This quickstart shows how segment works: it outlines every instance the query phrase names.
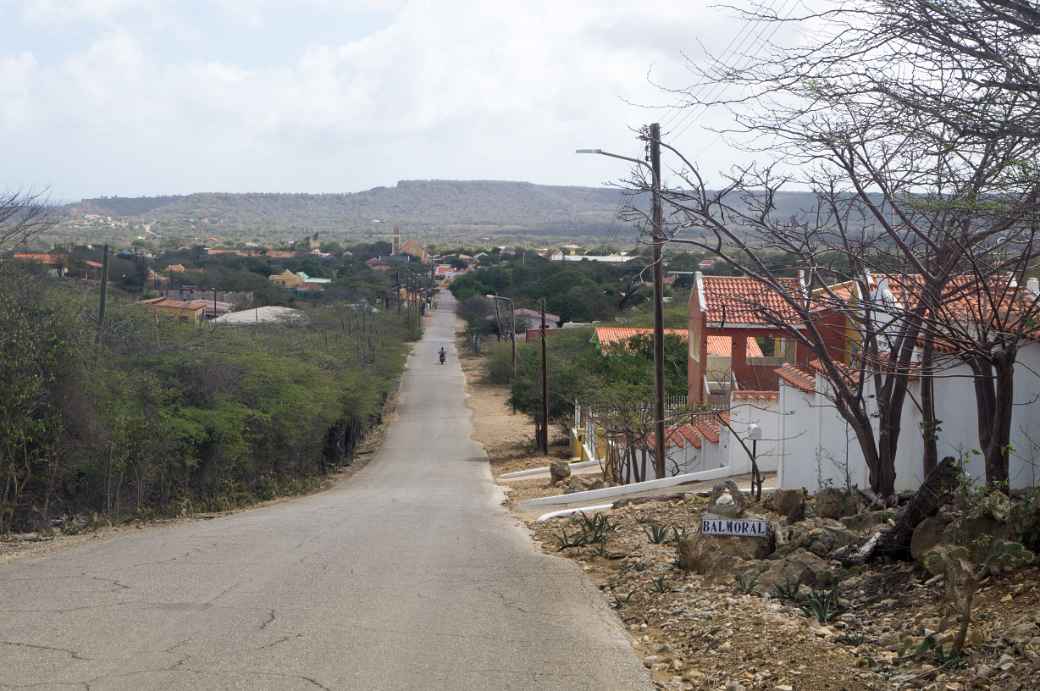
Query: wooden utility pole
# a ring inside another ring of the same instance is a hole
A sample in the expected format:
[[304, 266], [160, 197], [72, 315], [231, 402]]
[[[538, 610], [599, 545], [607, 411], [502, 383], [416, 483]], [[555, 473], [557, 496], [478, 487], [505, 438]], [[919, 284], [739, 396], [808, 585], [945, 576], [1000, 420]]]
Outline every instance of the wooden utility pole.
[[653, 263], [654, 305], [654, 360], [655, 382], [655, 470], [656, 478], [663, 478], [665, 474], [665, 405], [663, 368], [664, 356], [663, 306], [663, 270], [662, 247], [664, 242], [661, 186], [660, 124], [654, 123], [649, 127], [652, 177]]
[[103, 257], [101, 275], [99, 302], [98, 322], [95, 343], [99, 345], [102, 341], [102, 335], [104, 326], [107, 297], [108, 267], [109, 269], [109, 248], [106, 243], [103, 247]]
[[510, 301], [511, 336], [512, 344], [512, 372], [514, 380], [516, 379], [518, 368], [517, 348], [516, 331], [515, 305], [511, 298]]
[[542, 423], [540, 433], [539, 445], [544, 455], [548, 455], [548, 428], [549, 410], [546, 332], [545, 300], [541, 299], [541, 326], [540, 330], [541, 340], [541, 377], [542, 399]]

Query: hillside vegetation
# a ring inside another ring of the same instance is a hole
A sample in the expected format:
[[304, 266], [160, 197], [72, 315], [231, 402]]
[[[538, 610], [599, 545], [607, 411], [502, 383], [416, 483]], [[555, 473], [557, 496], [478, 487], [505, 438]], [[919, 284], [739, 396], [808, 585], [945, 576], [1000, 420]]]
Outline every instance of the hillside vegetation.
[[378, 420], [403, 368], [407, 340], [416, 336], [405, 315], [359, 313], [343, 302], [312, 307], [304, 325], [201, 326], [154, 318], [141, 307], [116, 297], [110, 303], [101, 345], [96, 344], [96, 294], [70, 282], [42, 277], [8, 261], [0, 264], [0, 404], [0, 534], [12, 530], [40, 530], [78, 515], [178, 515], [200, 510], [224, 509], [313, 487], [324, 473], [351, 460], [354, 447]]
[[331, 238], [365, 238], [389, 235], [396, 224], [409, 234], [442, 238], [472, 238], [493, 235], [505, 237], [528, 237], [548, 234], [597, 236], [631, 230], [615, 221], [622, 198], [621, 192], [611, 188], [557, 187], [520, 182], [431, 180], [427, 181], [402, 181], [393, 187], [379, 187], [356, 193], [334, 194], [243, 194], [201, 193], [192, 195], [136, 198], [112, 197], [89, 199], [65, 207], [69, 217], [63, 224], [69, 229], [86, 214], [106, 216], [132, 223], [150, 224], [151, 232], [200, 237], [213, 234], [236, 241], [319, 233]]
[[[554, 240], [600, 241], [623, 240], [626, 244], [636, 238], [639, 229], [618, 219], [619, 210], [634, 200], [622, 190], [608, 187], [551, 186], [509, 181], [404, 180], [394, 186], [344, 194], [202, 193], [180, 196], [93, 198], [66, 206], [64, 219], [52, 235], [62, 239], [121, 240], [155, 232], [159, 237], [203, 241], [213, 234], [227, 241], [265, 241], [297, 238], [317, 232], [330, 239], [388, 239], [395, 224], [407, 235], [430, 241], [475, 241], [485, 239], [498, 243], [521, 240], [543, 245]], [[802, 192], [779, 193], [777, 214], [791, 216], [813, 206], [813, 197]]]

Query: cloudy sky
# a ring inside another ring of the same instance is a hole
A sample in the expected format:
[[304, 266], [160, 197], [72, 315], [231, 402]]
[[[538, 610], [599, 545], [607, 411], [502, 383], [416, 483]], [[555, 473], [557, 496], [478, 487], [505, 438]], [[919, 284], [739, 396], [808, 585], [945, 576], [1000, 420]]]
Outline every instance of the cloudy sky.
[[731, 12], [711, 7], [707, 0], [522, 0], [518, 2], [445, 0], [0, 0], [0, 144], [4, 153], [0, 188], [49, 187], [53, 198], [66, 200], [98, 195], [180, 194], [201, 191], [352, 192], [409, 178], [508, 179], [553, 184], [598, 184], [621, 176], [623, 164], [592, 156], [574, 156], [574, 148], [595, 146], [637, 154], [631, 128], [657, 118], [666, 123], [670, 140], [715, 168], [726, 167], [734, 152], [681, 114], [633, 105], [670, 103], [647, 77], [678, 88], [691, 82], [683, 59], [725, 47], [742, 26]]

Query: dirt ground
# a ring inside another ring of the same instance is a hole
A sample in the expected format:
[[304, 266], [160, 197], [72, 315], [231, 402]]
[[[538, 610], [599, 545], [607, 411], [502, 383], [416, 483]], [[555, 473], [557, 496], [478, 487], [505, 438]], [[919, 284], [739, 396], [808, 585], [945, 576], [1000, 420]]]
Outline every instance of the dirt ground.
[[[977, 593], [966, 655], [953, 661], [921, 644], [938, 624], [944, 584], [913, 563], [898, 562], [841, 570], [841, 613], [824, 625], [796, 604], [770, 594], [752, 594], [733, 579], [706, 578], [678, 568], [675, 534], [693, 534], [707, 499], [692, 488], [672, 488], [667, 499], [620, 505], [605, 513], [610, 527], [605, 542], [576, 547], [561, 546], [582, 529], [584, 517], [562, 518], [536, 524], [530, 512], [517, 512], [546, 552], [578, 560], [631, 633], [635, 646], [659, 689], [792, 690], [927, 689], [931, 691], [968, 691], [972, 689], [1040, 689], [1040, 570], [1036, 567], [985, 580]], [[510, 412], [505, 389], [484, 383], [482, 358], [467, 353], [461, 357], [474, 414], [475, 439], [485, 446], [495, 477], [513, 470], [547, 465], [551, 459], [532, 452], [533, 427], [527, 418]], [[522, 499], [562, 493], [543, 478], [502, 483], [514, 511]], [[670, 531], [670, 537], [655, 545], [651, 525]], [[566, 445], [557, 447], [562, 458], [567, 456]]]
[[473, 439], [483, 446], [488, 456], [493, 474], [497, 477], [505, 473], [545, 466], [555, 460], [570, 458], [567, 439], [558, 428], [550, 428], [550, 455], [546, 457], [536, 452], [534, 438], [534, 424], [530, 417], [522, 413], [514, 413], [509, 404], [509, 393], [506, 388], [489, 384], [484, 381], [484, 357], [472, 353], [464, 337], [460, 337], [457, 344], [460, 364], [466, 377], [467, 402], [473, 412]]

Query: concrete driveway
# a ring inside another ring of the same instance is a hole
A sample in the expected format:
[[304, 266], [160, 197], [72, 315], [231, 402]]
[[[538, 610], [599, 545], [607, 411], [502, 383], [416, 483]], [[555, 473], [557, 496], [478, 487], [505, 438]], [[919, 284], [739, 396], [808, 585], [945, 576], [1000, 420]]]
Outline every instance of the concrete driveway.
[[[443, 294], [422, 342], [416, 346], [403, 382], [399, 417], [372, 463], [328, 492], [206, 521], [190, 521], [121, 534], [112, 539], [0, 566], [0, 687], [29, 686], [46, 689], [644, 689], [651, 684], [616, 618], [574, 562], [541, 554], [500, 503], [480, 446], [470, 440], [470, 414], [464, 403], [463, 378], [455, 357], [453, 300]], [[449, 350], [448, 365], [437, 365], [436, 351], [443, 345]]]

